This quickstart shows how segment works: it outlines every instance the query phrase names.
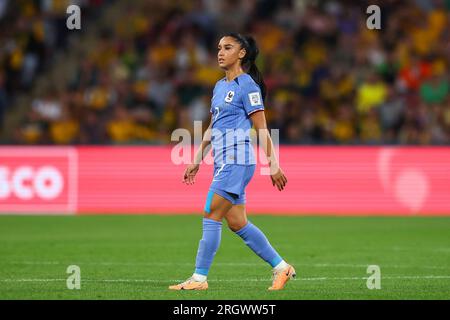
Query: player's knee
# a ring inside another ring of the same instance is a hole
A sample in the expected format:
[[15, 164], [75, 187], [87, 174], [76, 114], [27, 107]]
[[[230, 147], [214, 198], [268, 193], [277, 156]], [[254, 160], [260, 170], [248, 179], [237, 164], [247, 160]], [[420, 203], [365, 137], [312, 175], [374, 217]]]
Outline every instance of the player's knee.
[[228, 223], [228, 226], [231, 231], [236, 232], [241, 229], [236, 225]]
[[228, 226], [231, 231], [236, 232], [243, 228], [246, 224], [248, 222], [244, 219], [229, 219], [228, 221], [227, 219]]
[[210, 209], [212, 210], [208, 211], [210, 212], [204, 211], [204, 218], [213, 219], [211, 220], [220, 221], [218, 222], [222, 221], [223, 217], [223, 213], [222, 215], [219, 210]]

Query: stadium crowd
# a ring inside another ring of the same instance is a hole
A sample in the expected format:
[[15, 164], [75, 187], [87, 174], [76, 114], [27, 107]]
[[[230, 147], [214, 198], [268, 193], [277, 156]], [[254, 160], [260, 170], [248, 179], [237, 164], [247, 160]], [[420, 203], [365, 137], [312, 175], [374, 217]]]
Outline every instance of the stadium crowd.
[[[223, 75], [217, 64], [216, 47], [221, 34], [232, 31], [253, 35], [261, 48], [257, 64], [264, 75], [269, 93], [265, 102], [269, 128], [280, 130], [280, 142], [287, 144], [396, 144], [441, 145], [450, 143], [450, 98], [449, 77], [450, 55], [450, 0], [436, 0], [392, 1], [381, 1], [381, 30], [369, 30], [366, 25], [368, 1], [320, 1], [301, 0], [279, 1], [218, 1], [214, 0], [182, 1], [139, 1], [113, 1], [123, 12], [121, 19], [102, 26], [95, 46], [78, 60], [77, 69], [60, 91], [50, 83], [44, 95], [34, 96], [19, 126], [15, 127], [11, 143], [26, 144], [170, 144], [172, 131], [181, 127], [193, 131], [193, 121], [205, 121], [203, 128], [207, 126], [212, 88]], [[5, 110], [11, 112], [8, 101], [16, 93], [19, 79], [21, 90], [32, 90], [33, 73], [52, 62], [45, 60], [45, 48], [58, 48], [52, 29], [45, 34], [42, 30], [43, 12], [33, 15], [35, 1], [23, 2], [21, 17], [11, 30], [0, 29], [0, 41], [15, 39], [15, 47], [0, 51], [0, 114]]]

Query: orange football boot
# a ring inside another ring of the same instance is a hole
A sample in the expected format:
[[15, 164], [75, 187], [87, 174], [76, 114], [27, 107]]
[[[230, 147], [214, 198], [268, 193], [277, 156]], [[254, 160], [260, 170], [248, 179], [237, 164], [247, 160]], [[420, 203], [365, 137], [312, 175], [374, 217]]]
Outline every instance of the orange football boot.
[[280, 271], [274, 271], [273, 274], [273, 281], [272, 286], [267, 289], [269, 290], [279, 290], [283, 289], [288, 281], [296, 277], [296, 272], [292, 265], [288, 265], [284, 270]]
[[172, 290], [206, 290], [208, 289], [208, 285], [207, 281], [201, 282], [196, 281], [191, 278], [180, 284], [169, 286], [169, 289]]

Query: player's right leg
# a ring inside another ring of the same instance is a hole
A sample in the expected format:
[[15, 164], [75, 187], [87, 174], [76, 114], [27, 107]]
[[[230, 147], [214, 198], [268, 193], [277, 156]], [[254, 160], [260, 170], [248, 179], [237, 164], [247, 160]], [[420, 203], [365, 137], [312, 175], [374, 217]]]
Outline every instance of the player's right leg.
[[182, 283], [170, 286], [169, 289], [174, 290], [204, 290], [208, 289], [207, 276], [214, 257], [220, 244], [221, 237], [222, 223], [223, 216], [227, 213], [232, 206], [232, 198], [227, 194], [217, 190], [210, 190], [207, 197], [203, 221], [203, 236], [199, 243], [196, 260], [196, 266], [194, 274], [188, 279]]

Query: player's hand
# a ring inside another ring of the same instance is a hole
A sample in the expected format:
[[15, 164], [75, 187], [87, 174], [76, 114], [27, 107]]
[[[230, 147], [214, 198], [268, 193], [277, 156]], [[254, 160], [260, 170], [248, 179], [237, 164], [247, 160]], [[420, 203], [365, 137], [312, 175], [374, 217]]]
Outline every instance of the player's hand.
[[184, 173], [183, 180], [182, 182], [188, 185], [191, 185], [195, 183], [195, 176], [197, 173], [199, 169], [199, 164], [192, 164], [188, 165]]
[[287, 179], [284, 173], [281, 168], [278, 167], [277, 169], [273, 170], [274, 174], [271, 174], [272, 185], [277, 187], [279, 191], [282, 191], [286, 185], [287, 183]]

